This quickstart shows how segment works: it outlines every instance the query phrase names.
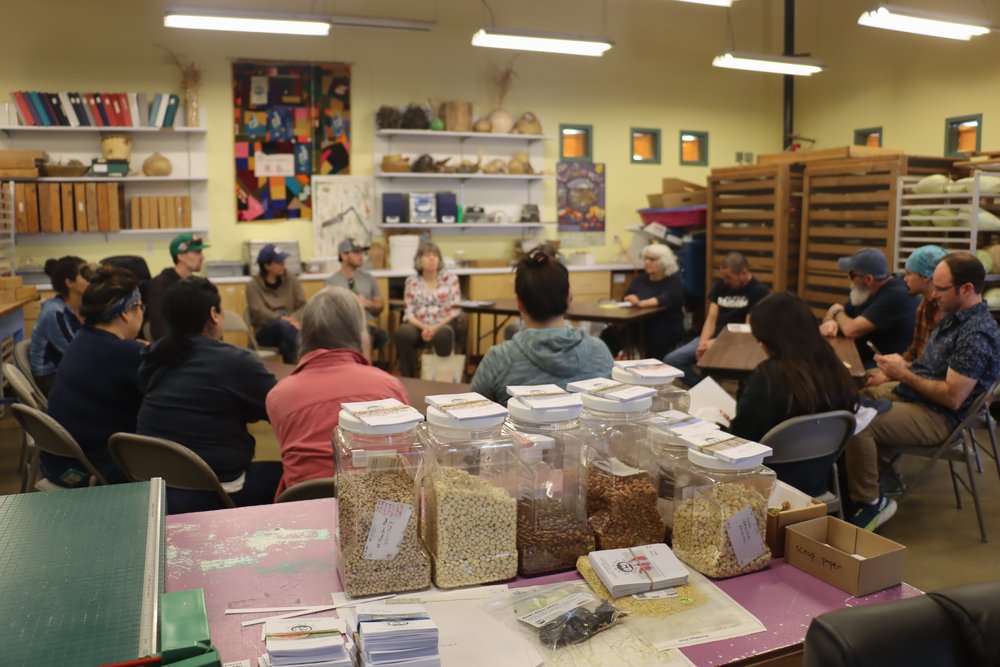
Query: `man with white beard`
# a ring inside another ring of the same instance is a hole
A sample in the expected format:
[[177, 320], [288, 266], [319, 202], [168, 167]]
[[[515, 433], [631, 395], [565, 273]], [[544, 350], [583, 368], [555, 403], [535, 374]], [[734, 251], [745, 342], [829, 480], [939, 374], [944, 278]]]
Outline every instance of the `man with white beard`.
[[915, 322], [915, 313], [920, 299], [909, 293], [903, 281], [889, 272], [887, 260], [879, 249], [863, 248], [852, 255], [838, 259], [838, 268], [847, 272], [851, 282], [850, 296], [846, 304], [833, 304], [827, 311], [820, 326], [821, 334], [831, 337], [842, 336], [854, 339], [861, 359], [866, 368], [875, 368], [874, 352], [869, 343], [881, 354], [900, 354], [908, 348], [912, 340]]

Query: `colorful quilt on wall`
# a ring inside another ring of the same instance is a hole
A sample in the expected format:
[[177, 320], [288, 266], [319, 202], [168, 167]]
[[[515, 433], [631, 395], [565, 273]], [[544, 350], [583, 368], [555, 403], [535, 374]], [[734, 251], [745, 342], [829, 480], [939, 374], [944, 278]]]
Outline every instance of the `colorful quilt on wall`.
[[233, 103], [234, 115], [237, 216], [239, 222], [267, 220], [308, 219], [312, 217], [311, 175], [348, 174], [350, 165], [350, 66], [346, 64], [266, 63], [237, 62], [233, 64]]
[[569, 162], [558, 162], [556, 171], [558, 228], [559, 232], [603, 232], [605, 228], [605, 165], [601, 163]]

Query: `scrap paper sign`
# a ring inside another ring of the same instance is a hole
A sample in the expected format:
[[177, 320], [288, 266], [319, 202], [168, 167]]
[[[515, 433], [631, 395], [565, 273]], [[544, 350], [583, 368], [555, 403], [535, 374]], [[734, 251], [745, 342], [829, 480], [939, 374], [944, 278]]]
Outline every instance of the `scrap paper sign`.
[[294, 154], [266, 154], [262, 152], [257, 152], [254, 156], [254, 175], [259, 178], [274, 177], [295, 177], [295, 171]]
[[760, 556], [765, 552], [765, 547], [760, 534], [759, 525], [750, 506], [746, 506], [739, 512], [726, 521], [726, 527], [736, 558], [741, 568]]
[[369, 560], [392, 560], [398, 555], [400, 545], [406, 527], [413, 509], [413, 504], [402, 503], [378, 499], [363, 553], [363, 558]]

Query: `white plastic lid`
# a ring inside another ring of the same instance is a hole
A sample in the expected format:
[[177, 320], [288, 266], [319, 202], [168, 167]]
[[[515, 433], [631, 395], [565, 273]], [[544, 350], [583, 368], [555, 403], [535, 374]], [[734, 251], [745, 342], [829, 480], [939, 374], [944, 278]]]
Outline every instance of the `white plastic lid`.
[[581, 395], [584, 407], [598, 411], [619, 413], [644, 411], [649, 410], [652, 404], [652, 396], [650, 396], [630, 401], [622, 401], [605, 398], [585, 393]]
[[723, 471], [732, 471], [747, 470], [755, 468], [763, 464], [764, 456], [746, 460], [739, 463], [728, 463], [721, 460], [709, 453], [705, 453], [693, 448], [688, 450], [688, 459], [690, 462], [705, 468]]
[[531, 408], [516, 398], [509, 398], [507, 405], [508, 412], [513, 418], [536, 422], [564, 422], [578, 419], [583, 408], [582, 404], [578, 405], [555, 408]]
[[632, 373], [626, 369], [615, 367], [612, 370], [612, 379], [617, 381], [636, 385], [657, 387], [671, 384], [674, 378], [657, 378], [643, 377]]
[[507, 416], [503, 414], [487, 417], [468, 419], [456, 419], [444, 412], [432, 406], [428, 406], [426, 416], [429, 423], [437, 426], [470, 431], [492, 428], [501, 425]]
[[390, 424], [385, 425], [373, 426], [366, 424], [361, 420], [345, 410], [341, 409], [338, 416], [339, 424], [345, 431], [366, 435], [386, 435], [402, 433], [415, 429], [418, 423]]

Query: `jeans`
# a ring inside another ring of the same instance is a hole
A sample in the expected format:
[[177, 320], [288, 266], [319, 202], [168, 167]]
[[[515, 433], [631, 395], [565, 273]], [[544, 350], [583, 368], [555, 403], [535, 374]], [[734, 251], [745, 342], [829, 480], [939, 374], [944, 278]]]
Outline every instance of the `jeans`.
[[700, 337], [696, 337], [675, 349], [669, 353], [663, 358], [663, 362], [684, 372], [683, 382], [689, 387], [694, 387], [702, 378], [694, 373], [694, 366], [696, 362], [696, 351], [700, 341]]
[[279, 318], [264, 325], [256, 331], [256, 339], [259, 345], [270, 347], [278, 347], [281, 353], [284, 364], [295, 364], [297, 360], [299, 341], [299, 330], [287, 321]]
[[[281, 461], [258, 461], [250, 464], [245, 471], [245, 482], [242, 490], [229, 494], [237, 507], [272, 504], [283, 472]], [[175, 514], [222, 509], [226, 506], [215, 491], [200, 491], [172, 488], [168, 487], [166, 492], [168, 514]]]

